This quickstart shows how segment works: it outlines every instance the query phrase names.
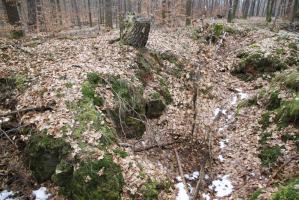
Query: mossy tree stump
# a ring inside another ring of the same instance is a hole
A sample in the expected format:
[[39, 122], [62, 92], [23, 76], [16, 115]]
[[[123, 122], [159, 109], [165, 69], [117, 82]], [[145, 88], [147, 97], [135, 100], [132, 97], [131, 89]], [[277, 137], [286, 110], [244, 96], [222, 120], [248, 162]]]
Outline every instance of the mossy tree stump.
[[145, 47], [146, 43], [147, 43], [150, 30], [150, 20], [145, 18], [137, 17], [133, 15], [129, 15], [121, 27], [121, 40], [122, 40], [124, 44], [132, 46], [136, 48], [140, 48]]

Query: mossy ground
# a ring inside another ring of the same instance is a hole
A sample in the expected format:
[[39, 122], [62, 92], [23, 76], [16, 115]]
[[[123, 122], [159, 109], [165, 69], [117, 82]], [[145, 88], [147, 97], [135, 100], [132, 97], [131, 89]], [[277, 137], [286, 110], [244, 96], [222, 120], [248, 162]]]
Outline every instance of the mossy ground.
[[73, 172], [70, 181], [63, 183], [61, 192], [68, 197], [72, 199], [85, 200], [95, 199], [104, 200], [116, 200], [121, 199], [122, 188], [124, 184], [124, 180], [122, 174], [121, 168], [113, 162], [111, 155], [105, 155], [103, 159], [96, 161], [86, 161], [81, 163], [79, 168]]
[[295, 185], [299, 185], [299, 178], [295, 178], [285, 185], [280, 186], [278, 192], [272, 195], [271, 200], [299, 200], [299, 193], [298, 189], [295, 189]]
[[262, 165], [266, 167], [270, 167], [274, 165], [276, 162], [278, 158], [281, 154], [281, 148], [278, 146], [265, 146], [263, 147], [262, 148], [259, 157], [261, 160]]
[[149, 179], [141, 188], [142, 199], [147, 200], [153, 200], [158, 199], [158, 197], [159, 193], [163, 190], [167, 192], [168, 192], [171, 187], [172, 183], [168, 180], [161, 181], [153, 180]]
[[69, 153], [71, 149], [69, 145], [62, 139], [56, 139], [51, 136], [49, 136], [45, 134], [34, 134], [30, 139], [26, 147], [25, 152], [27, 159], [27, 163], [33, 175], [37, 180], [38, 182], [42, 182], [50, 179], [52, 175], [55, 171], [56, 167], [60, 162]]
[[252, 80], [265, 73], [272, 73], [287, 68], [287, 64], [279, 58], [279, 56], [271, 54], [267, 55], [263, 52], [259, 50], [252, 52], [242, 52], [237, 56], [241, 59], [238, 64], [234, 68], [232, 72], [232, 74], [237, 76], [241, 79], [247, 81]]

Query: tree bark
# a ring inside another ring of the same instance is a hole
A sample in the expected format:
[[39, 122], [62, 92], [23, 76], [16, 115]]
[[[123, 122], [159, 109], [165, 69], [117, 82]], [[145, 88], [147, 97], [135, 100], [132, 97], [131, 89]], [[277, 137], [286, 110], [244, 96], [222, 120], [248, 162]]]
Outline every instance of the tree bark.
[[149, 19], [141, 18], [137, 18], [134, 16], [128, 16], [126, 22], [125, 20], [125, 25], [124, 32], [121, 39], [122, 40], [124, 44], [132, 46], [136, 48], [140, 48], [145, 47], [146, 43], [147, 43], [150, 29], [150, 21]]
[[112, 13], [112, 1], [110, 0], [105, 0], [105, 23], [107, 27], [112, 28], [113, 28]]
[[266, 12], [266, 20], [267, 22], [271, 22], [272, 18], [272, 14], [274, 5], [274, 0], [268, 0], [268, 2]]
[[233, 14], [232, 9], [233, 9], [232, 6], [232, 0], [229, 0], [229, 5], [227, 17], [227, 22], [230, 23], [231, 23], [233, 18], [233, 15], [232, 12]]
[[186, 3], [186, 26], [192, 25], [191, 24], [191, 18], [192, 4], [192, 0], [187, 0]]

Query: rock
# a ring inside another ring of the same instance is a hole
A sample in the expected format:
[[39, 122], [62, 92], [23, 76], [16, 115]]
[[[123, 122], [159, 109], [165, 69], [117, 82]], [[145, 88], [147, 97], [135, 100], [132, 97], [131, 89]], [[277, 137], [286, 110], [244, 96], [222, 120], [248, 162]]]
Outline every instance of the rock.
[[151, 119], [153, 118], [157, 118], [161, 116], [166, 107], [165, 101], [164, 100], [159, 93], [155, 92], [156, 93], [152, 93], [148, 99], [146, 105], [146, 116]]
[[51, 136], [46, 135], [42, 135], [34, 134], [30, 139], [26, 147], [25, 151], [27, 159], [26, 161], [33, 175], [39, 183], [43, 182], [50, 179], [55, 172], [56, 167], [60, 162], [61, 160], [65, 158], [70, 151], [71, 147], [62, 139], [56, 139]]
[[61, 161], [56, 167], [55, 172], [52, 176], [51, 180], [56, 184], [61, 187], [63, 191], [65, 185], [66, 185], [70, 182], [71, 182], [74, 170], [74, 168], [70, 161], [62, 160]]
[[66, 183], [64, 193], [67, 196], [71, 199], [89, 200], [93, 199], [104, 200], [120, 200], [121, 198], [122, 188], [124, 184], [124, 180], [122, 174], [120, 166], [114, 163], [111, 155], [105, 155], [103, 159], [95, 161], [87, 161], [80, 164], [80, 166], [73, 174], [72, 180], [70, 182]]

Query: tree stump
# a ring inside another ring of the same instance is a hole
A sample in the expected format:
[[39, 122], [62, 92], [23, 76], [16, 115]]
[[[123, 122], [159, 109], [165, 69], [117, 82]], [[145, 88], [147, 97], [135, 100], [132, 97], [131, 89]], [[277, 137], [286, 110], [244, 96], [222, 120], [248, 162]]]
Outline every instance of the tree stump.
[[132, 46], [136, 48], [138, 48], [145, 47], [146, 43], [147, 43], [150, 30], [150, 20], [146, 18], [138, 17], [133, 16], [135, 15], [129, 15], [123, 24], [123, 27], [120, 28], [124, 30], [121, 30], [121, 40], [122, 40], [124, 44]]

